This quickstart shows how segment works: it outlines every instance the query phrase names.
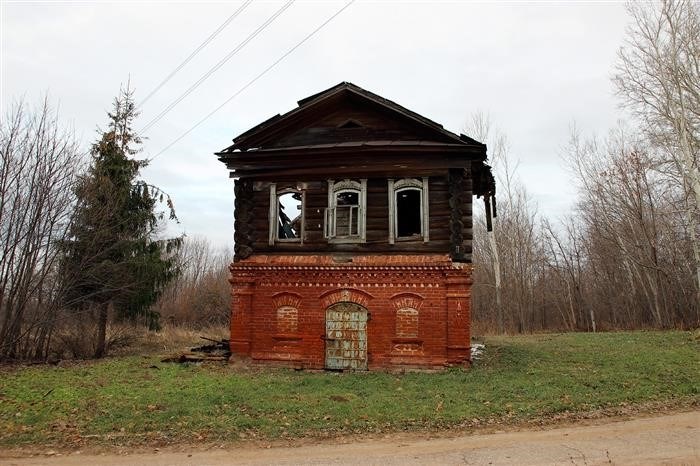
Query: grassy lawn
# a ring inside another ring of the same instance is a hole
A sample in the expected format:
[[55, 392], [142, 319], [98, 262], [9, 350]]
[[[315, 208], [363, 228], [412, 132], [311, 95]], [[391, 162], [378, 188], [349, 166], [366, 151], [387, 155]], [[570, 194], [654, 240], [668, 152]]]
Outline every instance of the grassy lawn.
[[627, 332], [596, 334], [551, 334], [531, 336], [487, 338], [485, 356], [470, 370], [451, 369], [442, 373], [412, 373], [401, 375], [382, 373], [309, 373], [278, 369], [242, 370], [223, 365], [187, 365], [160, 363], [156, 356], [123, 357], [65, 367], [39, 366], [0, 369], [0, 448], [31, 445], [58, 446], [167, 444], [172, 442], [229, 441], [244, 439], [270, 439], [457, 427], [472, 427], [497, 423], [524, 423], [601, 409], [654, 403], [671, 406], [697, 404], [700, 399], [700, 339], [697, 332]]

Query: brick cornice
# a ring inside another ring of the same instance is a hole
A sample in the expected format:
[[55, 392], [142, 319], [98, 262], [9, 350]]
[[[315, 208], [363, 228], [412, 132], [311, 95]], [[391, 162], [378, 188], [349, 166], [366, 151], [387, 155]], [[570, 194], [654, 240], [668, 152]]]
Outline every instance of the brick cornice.
[[330, 271], [351, 272], [356, 271], [360, 272], [365, 271], [409, 271], [452, 270], [452, 266], [392, 266], [388, 265], [382, 266], [286, 266], [282, 265], [268, 266], [261, 266], [249, 265], [243, 266], [236, 264], [230, 267], [230, 271], [256, 271], [267, 270], [312, 271]]
[[230, 264], [230, 272], [237, 273], [269, 271], [332, 272], [400, 272], [413, 271], [417, 272], [438, 271], [442, 272], [458, 270], [471, 270], [471, 265], [460, 263], [454, 263], [445, 255], [376, 255], [356, 256], [352, 258], [351, 262], [337, 262], [332, 255], [285, 256], [279, 255], [257, 255], [247, 259]]

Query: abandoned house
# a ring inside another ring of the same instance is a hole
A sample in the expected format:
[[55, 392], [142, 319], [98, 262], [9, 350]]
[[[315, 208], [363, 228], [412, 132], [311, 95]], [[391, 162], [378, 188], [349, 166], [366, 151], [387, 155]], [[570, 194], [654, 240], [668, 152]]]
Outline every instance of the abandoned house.
[[399, 105], [345, 81], [329, 89], [298, 101], [298, 107], [283, 115], [276, 115], [235, 138], [232, 145], [216, 154], [235, 180], [234, 261], [230, 268], [232, 289], [231, 348], [234, 358], [304, 368], [354, 370], [394, 367], [432, 368], [470, 364], [470, 328], [472, 216], [472, 195], [483, 197], [489, 223], [494, 210], [495, 183], [486, 159], [486, 146], [466, 136], [446, 131], [442, 126]]

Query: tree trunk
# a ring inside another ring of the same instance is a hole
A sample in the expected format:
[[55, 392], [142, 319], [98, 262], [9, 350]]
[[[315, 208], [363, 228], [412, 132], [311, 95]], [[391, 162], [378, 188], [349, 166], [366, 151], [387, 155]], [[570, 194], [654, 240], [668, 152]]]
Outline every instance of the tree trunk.
[[94, 358], [98, 359], [106, 355], [106, 330], [108, 318], [109, 303], [108, 302], [101, 304], [99, 311], [97, 335], [97, 341]]
[[501, 279], [500, 262], [497, 244], [495, 236], [495, 231], [487, 232], [487, 235], [492, 253], [495, 288], [495, 297], [497, 314], [498, 324], [498, 330], [500, 334], [505, 334], [504, 316], [501, 293]]

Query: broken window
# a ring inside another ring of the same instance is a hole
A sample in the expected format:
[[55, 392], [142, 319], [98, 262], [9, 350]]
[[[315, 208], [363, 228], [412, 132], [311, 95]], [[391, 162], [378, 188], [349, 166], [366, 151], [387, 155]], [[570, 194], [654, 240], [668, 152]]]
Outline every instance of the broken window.
[[277, 238], [281, 240], [286, 239], [301, 239], [302, 201], [302, 192], [285, 192], [277, 195], [278, 234]]
[[389, 179], [389, 217], [390, 227], [389, 241], [392, 245], [395, 240], [410, 240], [421, 239], [425, 242], [429, 241], [428, 188], [428, 177], [420, 179], [409, 178], [396, 181]]
[[304, 196], [303, 191], [297, 189], [287, 188], [277, 191], [276, 187], [273, 183], [270, 188], [270, 244], [272, 245], [277, 241], [301, 241], [303, 232], [303, 202]]
[[329, 179], [329, 205], [325, 213], [325, 237], [336, 242], [353, 242], [364, 241], [365, 235], [365, 221], [364, 216], [366, 201], [366, 179], [358, 181], [346, 180], [335, 182]]
[[357, 191], [345, 191], [336, 193], [335, 206], [335, 237], [349, 237], [358, 235], [359, 213], [359, 201], [360, 193]]

